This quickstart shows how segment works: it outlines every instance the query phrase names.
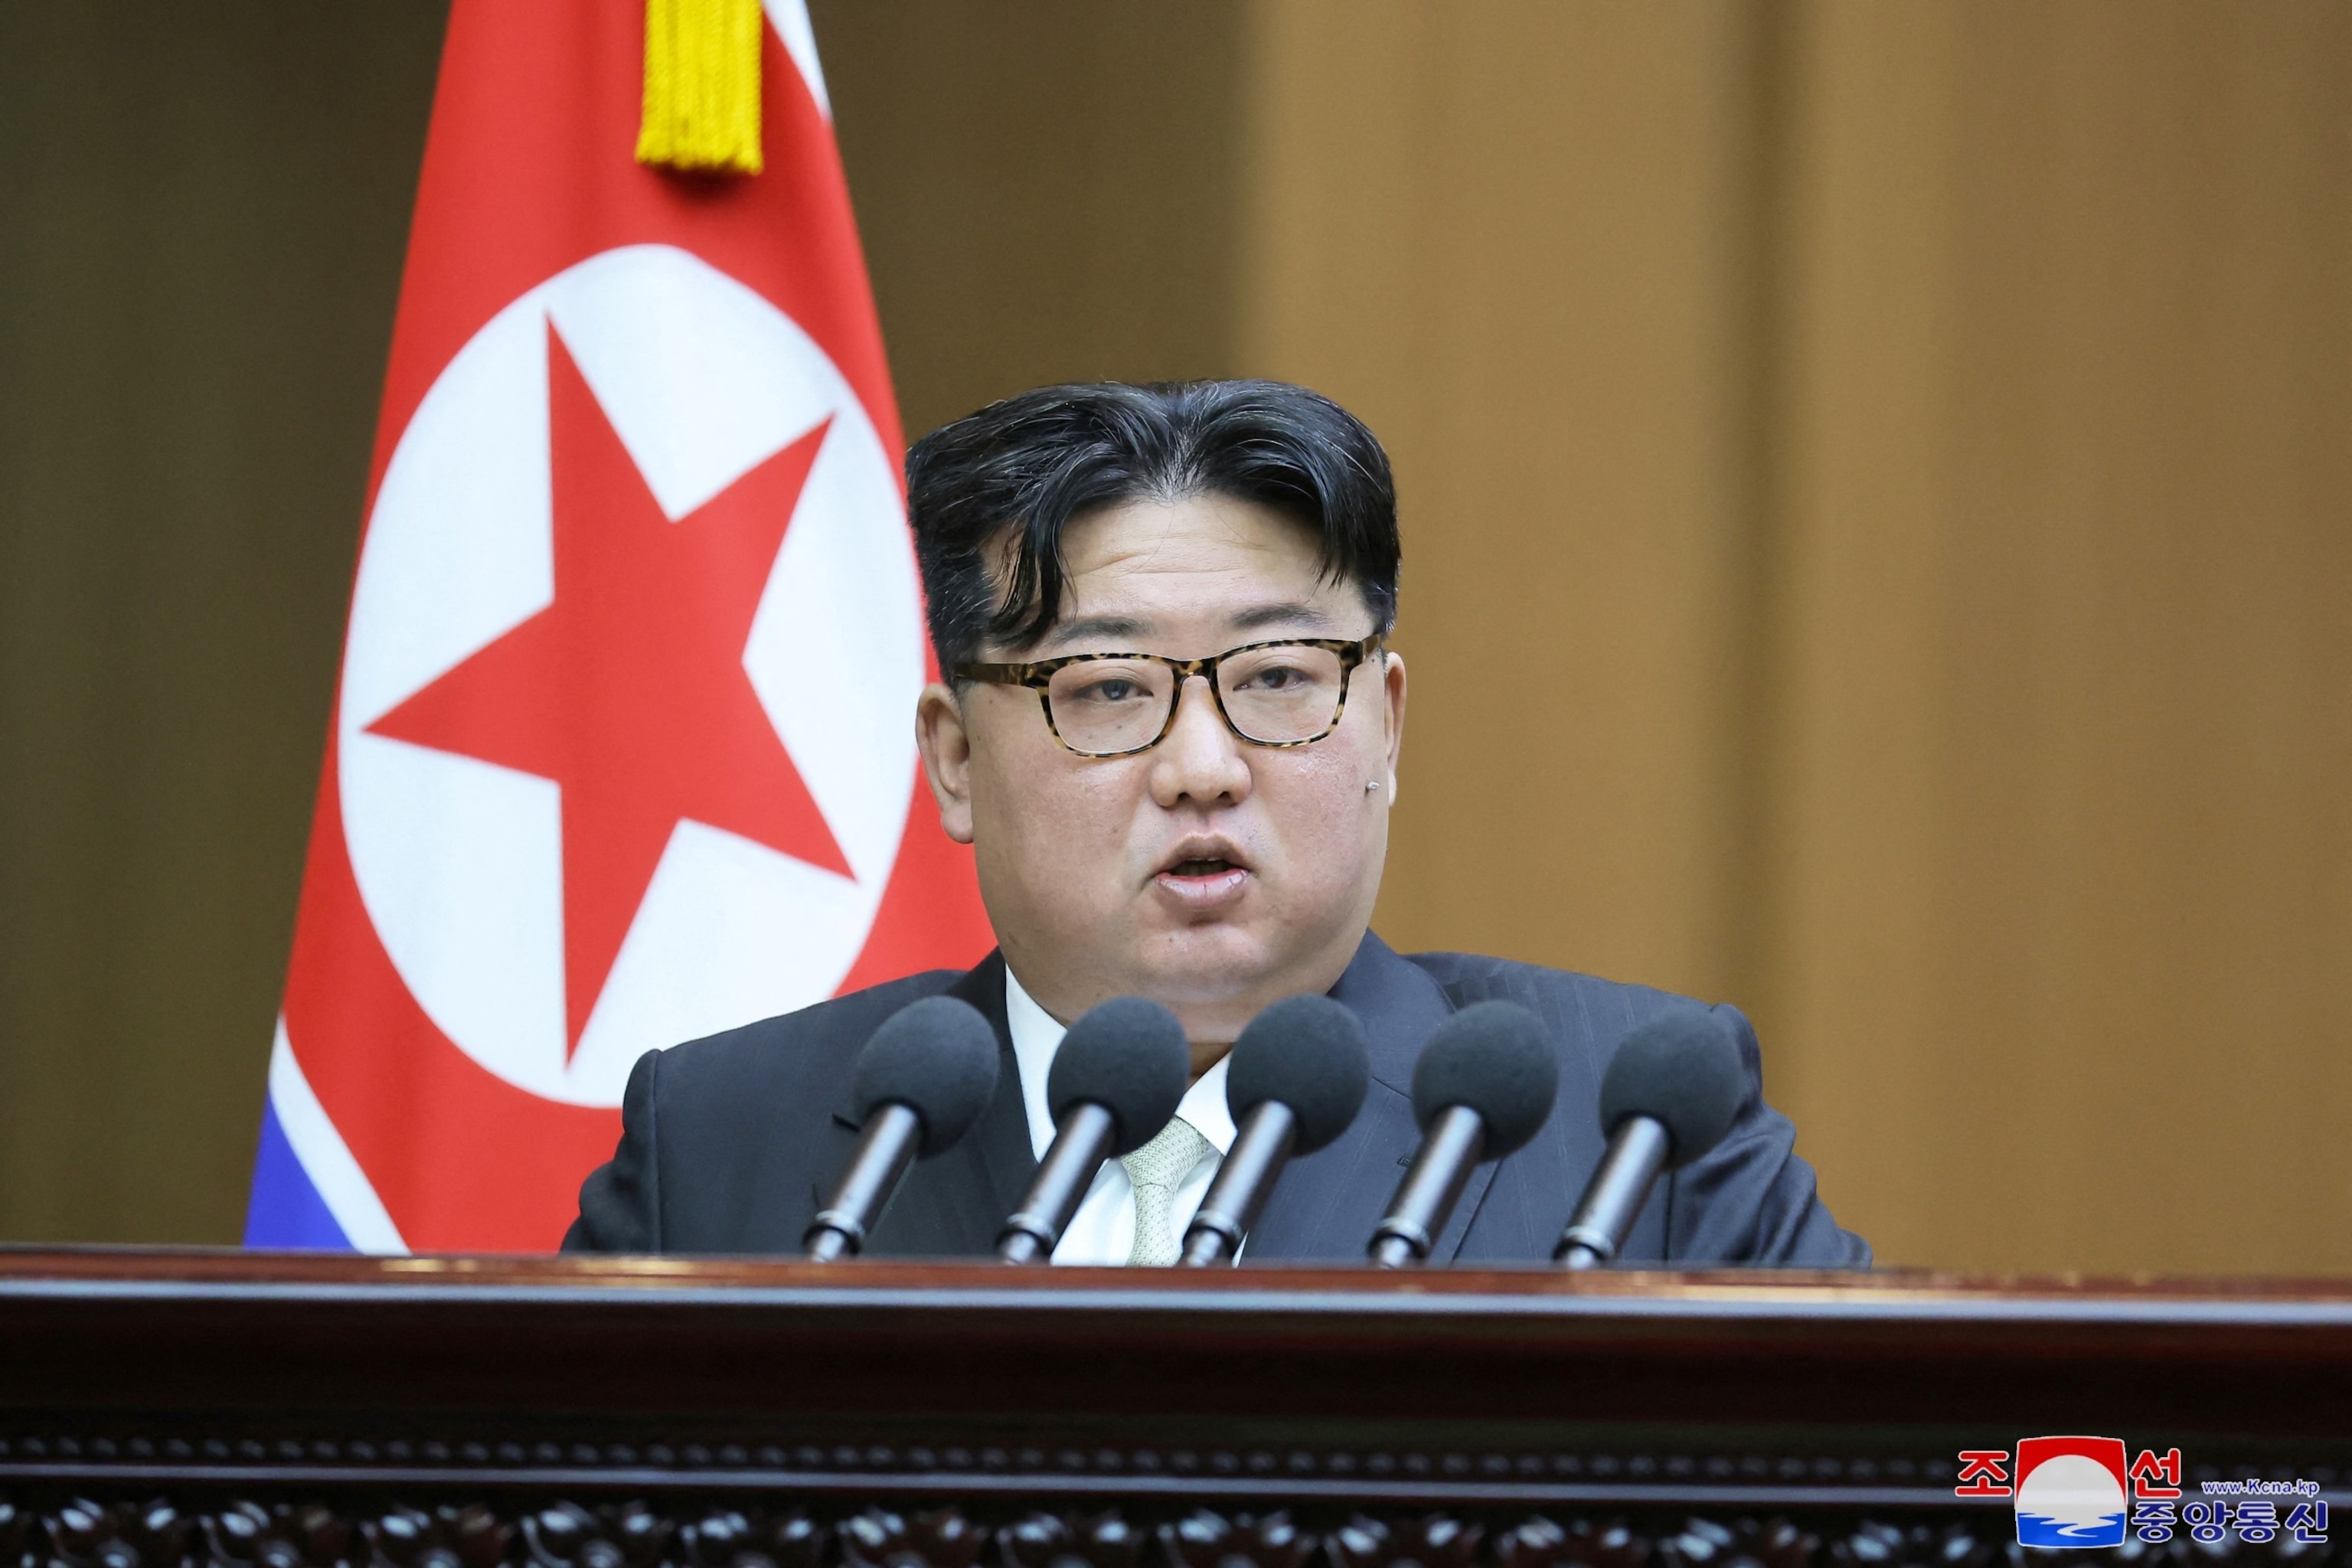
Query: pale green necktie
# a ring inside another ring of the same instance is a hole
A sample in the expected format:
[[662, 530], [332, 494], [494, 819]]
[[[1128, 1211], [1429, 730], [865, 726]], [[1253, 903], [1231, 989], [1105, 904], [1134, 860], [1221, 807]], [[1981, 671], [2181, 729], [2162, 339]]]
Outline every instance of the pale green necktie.
[[1170, 1266], [1178, 1261], [1181, 1250], [1172, 1225], [1172, 1205], [1177, 1187], [1213, 1146], [1181, 1116], [1173, 1118], [1153, 1139], [1119, 1160], [1133, 1185], [1136, 1221], [1134, 1241], [1129, 1262], [1132, 1265]]

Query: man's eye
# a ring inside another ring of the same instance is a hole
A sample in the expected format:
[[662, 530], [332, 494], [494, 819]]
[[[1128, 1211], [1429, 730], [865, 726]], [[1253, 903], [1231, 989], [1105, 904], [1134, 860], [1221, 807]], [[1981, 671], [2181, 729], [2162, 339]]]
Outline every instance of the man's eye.
[[1240, 683], [1243, 689], [1273, 693], [1287, 691], [1307, 683], [1310, 678], [1306, 671], [1292, 666], [1281, 665], [1269, 665], [1250, 671]]
[[1109, 678], [1089, 682], [1078, 688], [1076, 693], [1076, 700], [1084, 702], [1107, 705], [1135, 701], [1145, 695], [1144, 689], [1138, 682], [1123, 678]]

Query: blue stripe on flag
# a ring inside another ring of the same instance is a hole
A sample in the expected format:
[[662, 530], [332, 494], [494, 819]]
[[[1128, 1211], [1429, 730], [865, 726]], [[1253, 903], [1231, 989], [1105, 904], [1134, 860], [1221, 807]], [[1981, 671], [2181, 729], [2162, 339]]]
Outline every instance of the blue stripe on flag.
[[266, 1099], [260, 1142], [251, 1191], [244, 1242], [247, 1247], [285, 1249], [354, 1250], [304, 1168], [281, 1127], [273, 1099]]

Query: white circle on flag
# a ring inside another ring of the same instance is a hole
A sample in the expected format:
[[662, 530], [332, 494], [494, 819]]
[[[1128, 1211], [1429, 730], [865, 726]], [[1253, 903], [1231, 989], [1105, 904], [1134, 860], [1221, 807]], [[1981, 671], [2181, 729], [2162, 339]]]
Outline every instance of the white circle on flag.
[[[362, 898], [390, 959], [425, 1013], [468, 1057], [506, 1082], [554, 1101], [615, 1106], [639, 1054], [824, 1000], [839, 985], [862, 948], [899, 847], [915, 780], [912, 708], [924, 677], [920, 599], [894, 461], [845, 377], [807, 333], [762, 297], [690, 254], [667, 246], [635, 246], [605, 252], [563, 271], [504, 308], [453, 357], [412, 416], [384, 472], [362, 550], [340, 693], [339, 784], [345, 837]], [[554, 578], [549, 444], [547, 323], [551, 321], [663, 511], [683, 518], [767, 458], [831, 420], [754, 617], [742, 661], [760, 700], [852, 871], [848, 878], [689, 819], [675, 828], [579, 1040], [567, 1051], [560, 787], [551, 780], [366, 731], [393, 708], [553, 602]]]

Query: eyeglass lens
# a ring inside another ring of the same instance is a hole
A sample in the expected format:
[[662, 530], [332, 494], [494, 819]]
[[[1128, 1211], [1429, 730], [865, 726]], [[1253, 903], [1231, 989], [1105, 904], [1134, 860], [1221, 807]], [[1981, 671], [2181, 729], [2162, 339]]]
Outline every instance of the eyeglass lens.
[[[1334, 724], [1344, 684], [1343, 660], [1329, 649], [1297, 645], [1276, 645], [1231, 655], [1217, 668], [1218, 693], [1232, 726], [1245, 739], [1271, 744], [1293, 743], [1318, 737]], [[1085, 660], [1055, 671], [1046, 691], [1055, 728], [1066, 744], [1077, 751], [1101, 754], [1131, 751], [1150, 744], [1166, 726], [1177, 693], [1175, 673], [1169, 666], [1140, 658]]]

